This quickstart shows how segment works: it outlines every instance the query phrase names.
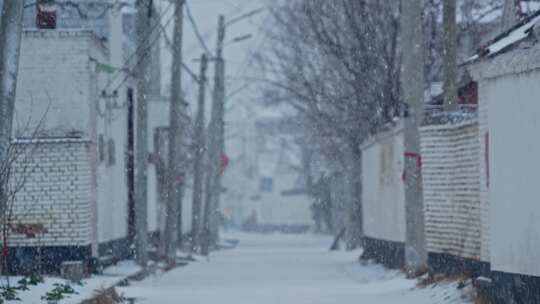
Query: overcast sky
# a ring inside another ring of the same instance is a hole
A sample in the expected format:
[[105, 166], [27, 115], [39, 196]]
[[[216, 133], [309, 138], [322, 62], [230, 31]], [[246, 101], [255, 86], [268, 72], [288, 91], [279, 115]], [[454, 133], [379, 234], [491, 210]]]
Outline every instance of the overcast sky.
[[[224, 57], [226, 61], [227, 91], [229, 93], [244, 85], [246, 81], [239, 76], [249, 73], [251, 54], [259, 50], [264, 40], [260, 28], [267, 19], [267, 10], [261, 13], [238, 22], [227, 28], [225, 41], [227, 42], [236, 37], [248, 34], [254, 35], [251, 39], [227, 45], [224, 50]], [[266, 6], [267, 0], [188, 0], [187, 4], [195, 20], [198, 29], [204, 39], [205, 43], [212, 53], [215, 53], [218, 17], [221, 13], [225, 16], [226, 20]], [[183, 59], [191, 68], [197, 74], [199, 70], [199, 64], [192, 59], [199, 58], [204, 49], [197, 39], [190, 21], [187, 15], [184, 19]], [[170, 81], [170, 53], [167, 47], [163, 47], [162, 57], [163, 67], [163, 81], [167, 88]], [[197, 90], [195, 84], [188, 75], [184, 73], [184, 89], [189, 99], [195, 98]], [[253, 95], [247, 89], [236, 95], [235, 104], [239, 100], [243, 101]], [[208, 71], [208, 75], [211, 82], [213, 75], [213, 65], [211, 64]], [[162, 2], [162, 9], [166, 9], [169, 5], [167, 0]], [[208, 95], [208, 102], [212, 95]], [[173, 36], [170, 30], [169, 37]], [[190, 107], [192, 111], [194, 107]]]
[[[268, 21], [268, 9], [258, 14], [237, 22], [227, 28], [226, 33], [224, 53], [227, 80], [226, 87], [227, 94], [242, 88], [237, 94], [226, 100], [226, 145], [227, 154], [234, 158], [241, 152], [240, 135], [248, 126], [245, 121], [263, 111], [256, 105], [258, 93], [254, 83], [245, 88], [250, 81], [246, 81], [245, 76], [253, 73], [253, 69], [256, 65], [251, 63], [252, 54], [261, 50], [265, 40], [261, 27]], [[260, 8], [265, 8], [269, 0], [187, 0], [188, 6], [195, 20], [198, 29], [211, 52], [215, 53], [217, 33], [218, 15], [224, 14], [226, 21]], [[194, 72], [199, 73], [199, 63], [192, 60], [199, 57], [204, 50], [196, 36], [185, 9], [183, 45], [183, 60]], [[187, 73], [183, 73], [183, 86], [192, 116], [196, 110], [197, 90], [197, 85]], [[164, 44], [162, 50], [162, 80], [164, 88], [169, 88], [170, 76], [171, 52]], [[247, 34], [254, 35], [251, 39], [227, 45], [233, 38], [246, 35]], [[211, 92], [207, 90], [206, 97], [207, 121], [210, 117]], [[213, 76], [214, 66], [211, 62], [208, 69], [209, 88], [213, 87]], [[168, 1], [162, 0], [162, 11], [170, 5]], [[172, 40], [172, 21], [168, 27], [169, 31], [168, 35]], [[173, 10], [171, 8], [163, 20], [168, 20], [168, 15], [172, 15]], [[165, 89], [164, 94], [169, 96], [169, 92]]]

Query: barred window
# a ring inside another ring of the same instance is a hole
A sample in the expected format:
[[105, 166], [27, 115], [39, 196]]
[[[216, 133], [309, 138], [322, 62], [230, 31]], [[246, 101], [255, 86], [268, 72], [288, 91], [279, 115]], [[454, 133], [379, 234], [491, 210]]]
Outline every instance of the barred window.
[[100, 163], [105, 161], [106, 157], [105, 146], [105, 142], [104, 135], [102, 134], [100, 134], [98, 138], [98, 153], [99, 161]]
[[116, 164], [116, 157], [115, 144], [113, 139], [109, 139], [108, 142], [107, 149], [108, 147], [108, 165], [111, 166]]

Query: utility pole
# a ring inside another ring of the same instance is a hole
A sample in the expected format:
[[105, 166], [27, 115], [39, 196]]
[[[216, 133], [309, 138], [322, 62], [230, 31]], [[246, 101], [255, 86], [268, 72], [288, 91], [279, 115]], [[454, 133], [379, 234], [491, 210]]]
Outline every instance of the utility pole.
[[214, 163], [216, 171], [215, 172], [214, 191], [212, 206], [211, 236], [210, 240], [213, 245], [217, 244], [219, 237], [220, 209], [221, 183], [223, 171], [222, 173], [222, 158], [224, 154], [225, 144], [225, 136], [224, 117], [225, 113], [224, 109], [225, 105], [225, 62], [223, 58], [223, 47], [225, 36], [226, 25], [224, 21], [224, 17], [220, 15], [218, 25], [218, 36], [216, 50], [216, 84], [215, 89], [216, 99], [218, 100], [217, 117], [217, 126], [218, 148], [216, 158]]
[[205, 136], [204, 132], [205, 128], [205, 104], [206, 82], [207, 82], [206, 75], [208, 60], [207, 56], [203, 53], [201, 56], [199, 82], [198, 103], [194, 134], [195, 139], [194, 168], [193, 194], [192, 203], [192, 233], [191, 249], [194, 250], [200, 245], [200, 241], [201, 231], [205, 228], [201, 227], [203, 190], [203, 164], [205, 152]]
[[[12, 126], [19, 61], [21, 38], [24, 1], [4, 1], [3, 8], [1, 13], [0, 32], [0, 163], [4, 165], [9, 156], [8, 154], [12, 130]], [[5, 189], [0, 189], [1, 200], [0, 203], [0, 211], [4, 212], [6, 207], [5, 204]]]
[[182, 206], [182, 198], [184, 189], [185, 177], [184, 167], [185, 157], [182, 148], [182, 141], [184, 137], [187, 117], [187, 105], [183, 97], [181, 86], [182, 56], [183, 12], [184, 0], [176, 0], [174, 16], [175, 20], [172, 49], [173, 53], [172, 58], [172, 67], [171, 90], [169, 137], [169, 153], [167, 185], [167, 200], [165, 232], [164, 234], [166, 259], [169, 265], [174, 265], [176, 261], [176, 249], [180, 245], [182, 236], [181, 222]]
[[150, 34], [152, 11], [152, 0], [137, 0], [136, 4], [137, 10], [135, 30], [136, 30], [137, 47], [136, 56], [139, 64], [136, 67], [137, 95], [136, 118], [136, 154], [135, 177], [135, 221], [136, 231], [135, 236], [136, 260], [140, 265], [145, 266], [148, 258], [147, 251], [147, 236], [148, 232], [147, 213], [147, 186], [148, 134], [148, 108], [147, 110], [149, 91], [149, 64], [147, 50], [147, 38]]
[[218, 169], [214, 188], [216, 192], [213, 198], [213, 211], [211, 235], [211, 243], [215, 245], [219, 240], [219, 225], [221, 221], [220, 201], [222, 189], [222, 176], [225, 169], [223, 166], [223, 158], [225, 154], [225, 137], [224, 114], [225, 88], [224, 84], [225, 78], [225, 64], [222, 58], [222, 62], [220, 70], [221, 80], [221, 88], [220, 94], [221, 104], [220, 111], [221, 111], [218, 122], [219, 138], [219, 145], [217, 165]]
[[423, 0], [407, 0], [401, 2], [401, 39], [403, 55], [403, 61], [401, 79], [404, 100], [408, 108], [404, 122], [404, 178], [406, 213], [405, 265], [409, 275], [413, 276], [425, 271], [427, 264], [427, 255], [425, 241], [423, 199], [419, 129], [423, 116], [424, 90], [424, 48], [422, 18]]
[[225, 39], [225, 24], [224, 15], [219, 15], [218, 32], [215, 63], [213, 98], [210, 123], [209, 129], [208, 160], [208, 173], [206, 177], [206, 192], [204, 208], [204, 227], [203, 232], [204, 236], [203, 240], [202, 253], [207, 255], [209, 251], [210, 243], [216, 241], [217, 237], [216, 233], [218, 224], [216, 220], [219, 212], [218, 207], [219, 198], [221, 188], [220, 181], [220, 167], [222, 147], [222, 143], [224, 107], [224, 62], [222, 56], [224, 37]]
[[456, 0], [444, 0], [443, 9], [443, 25], [444, 29], [443, 42], [443, 49], [444, 85], [443, 90], [444, 94], [444, 111], [456, 111], [458, 108], [457, 83], [457, 55], [456, 12]]
[[501, 32], [505, 31], [509, 29], [517, 23], [521, 8], [520, 4], [521, 0], [504, 0], [503, 13], [501, 23]]

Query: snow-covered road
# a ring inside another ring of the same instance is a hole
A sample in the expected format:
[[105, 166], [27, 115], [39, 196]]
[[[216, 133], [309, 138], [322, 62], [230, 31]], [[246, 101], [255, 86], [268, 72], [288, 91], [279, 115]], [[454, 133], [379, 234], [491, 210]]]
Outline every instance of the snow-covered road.
[[377, 265], [361, 265], [357, 260], [358, 252], [329, 252], [328, 247], [332, 239], [311, 235], [285, 235], [235, 234], [226, 236], [240, 239], [240, 245], [235, 249], [222, 251], [212, 254], [210, 261], [200, 261], [159, 276], [155, 276], [121, 289], [126, 296], [138, 298], [137, 303], [176, 304], [215, 304], [272, 304], [377, 303], [469, 303], [462, 298], [454, 283], [419, 289], [415, 287], [417, 281], [405, 279], [399, 272], [386, 270]]

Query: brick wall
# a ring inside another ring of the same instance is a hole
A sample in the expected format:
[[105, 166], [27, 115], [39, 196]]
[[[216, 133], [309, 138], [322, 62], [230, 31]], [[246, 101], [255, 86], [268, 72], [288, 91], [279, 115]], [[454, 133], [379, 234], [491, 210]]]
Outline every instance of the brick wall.
[[91, 186], [91, 171], [89, 159], [89, 142], [82, 140], [64, 138], [33, 141], [20, 141], [15, 144], [18, 150], [24, 152], [14, 166], [16, 179], [26, 176], [24, 185], [17, 195], [13, 205], [13, 224], [43, 224], [47, 232], [30, 239], [24, 234], [12, 233], [9, 242], [10, 247], [19, 246], [82, 246], [91, 244], [91, 203], [90, 198]]
[[429, 252], [454, 255], [459, 257], [480, 260], [482, 241], [481, 227], [482, 223], [482, 218], [480, 198], [480, 183], [479, 158], [480, 152], [478, 124], [477, 118], [453, 124], [431, 125], [421, 127], [421, 149], [423, 160], [422, 170], [423, 178], [425, 215], [426, 244]]

